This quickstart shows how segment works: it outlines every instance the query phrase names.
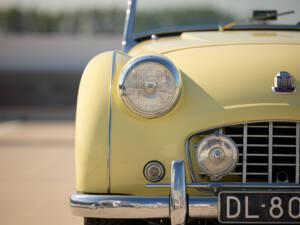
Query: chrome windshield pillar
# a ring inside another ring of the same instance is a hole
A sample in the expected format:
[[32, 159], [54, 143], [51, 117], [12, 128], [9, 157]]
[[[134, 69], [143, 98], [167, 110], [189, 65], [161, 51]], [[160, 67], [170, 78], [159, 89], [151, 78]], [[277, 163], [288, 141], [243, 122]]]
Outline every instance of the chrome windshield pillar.
[[184, 162], [182, 160], [172, 161], [171, 174], [170, 195], [170, 215], [171, 225], [181, 225], [185, 224], [187, 213], [187, 197], [186, 193], [185, 174]]
[[128, 0], [128, 7], [126, 12], [126, 16], [124, 30], [122, 44], [122, 48], [123, 52], [128, 52], [132, 46], [136, 43], [133, 39], [134, 24], [136, 7], [137, 1], [135, 0]]

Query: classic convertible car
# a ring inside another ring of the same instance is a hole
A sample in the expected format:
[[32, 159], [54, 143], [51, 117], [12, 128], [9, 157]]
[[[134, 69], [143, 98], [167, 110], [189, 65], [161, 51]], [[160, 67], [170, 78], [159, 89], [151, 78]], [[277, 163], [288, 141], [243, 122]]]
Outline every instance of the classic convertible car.
[[[110, 51], [99, 54], [90, 61], [83, 74], [79, 89], [76, 122], [76, 135], [75, 140], [77, 192], [71, 195], [70, 204], [73, 215], [85, 217], [84, 224], [170, 223], [174, 225], [205, 222], [236, 223], [300, 223], [300, 91], [300, 36], [300, 6], [298, 0], [276, 1], [247, 0], [206, 1], [219, 7], [216, 11], [210, 10], [195, 12], [202, 1], [195, 1], [191, 9], [174, 8], [170, 6], [183, 1], [172, 1], [161, 3], [170, 7], [161, 8], [157, 7], [147, 11], [143, 5], [150, 1], [142, 0], [130, 0], [128, 5], [122, 51]], [[238, 10], [237, 16], [227, 9]], [[167, 19], [162, 18], [163, 13], [168, 14]], [[238, 22], [231, 22], [233, 18]]]

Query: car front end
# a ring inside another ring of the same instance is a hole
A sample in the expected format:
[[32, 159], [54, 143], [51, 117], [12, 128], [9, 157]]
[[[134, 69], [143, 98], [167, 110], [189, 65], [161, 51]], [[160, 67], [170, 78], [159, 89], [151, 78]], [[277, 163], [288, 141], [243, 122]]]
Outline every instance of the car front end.
[[[300, 93], [296, 90], [300, 89], [300, 38], [299, 27], [273, 27], [273, 29], [249, 28], [236, 26], [227, 32], [221, 29], [205, 31], [186, 30], [174, 35], [158, 33], [145, 38], [128, 41], [125, 31], [124, 44], [128, 51], [115, 51], [103, 53], [95, 57], [86, 68], [81, 81], [78, 99], [76, 122], [76, 163], [77, 193], [71, 195], [70, 203], [73, 214], [87, 218], [112, 219], [153, 219], [170, 218], [171, 224], [186, 224], [192, 219], [218, 219], [223, 223], [300, 223]], [[136, 1], [130, 1], [126, 29], [130, 30], [131, 14], [135, 7]]]

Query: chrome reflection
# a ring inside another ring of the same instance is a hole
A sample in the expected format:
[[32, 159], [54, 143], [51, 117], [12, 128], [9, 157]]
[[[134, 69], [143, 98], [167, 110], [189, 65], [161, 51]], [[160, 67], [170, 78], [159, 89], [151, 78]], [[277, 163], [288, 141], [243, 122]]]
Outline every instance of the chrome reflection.
[[[216, 197], [210, 196], [212, 197], [203, 197], [193, 196], [188, 199], [189, 208], [188, 215], [189, 217], [196, 218], [202, 217], [203, 218], [215, 218], [218, 214], [217, 210], [218, 198]], [[202, 216], [201, 217], [199, 212], [201, 212]]]
[[121, 219], [136, 218], [165, 218], [169, 217], [169, 197], [167, 196], [160, 197], [136, 196], [105, 195], [74, 194], [72, 194], [70, 200], [70, 204], [73, 215], [81, 216], [85, 217], [106, 218], [117, 218]]
[[170, 215], [171, 225], [176, 225], [185, 224], [187, 213], [187, 198], [186, 194], [185, 175], [184, 162], [182, 161], [174, 161], [172, 162], [171, 173], [171, 181], [170, 188], [171, 186], [170, 195]]

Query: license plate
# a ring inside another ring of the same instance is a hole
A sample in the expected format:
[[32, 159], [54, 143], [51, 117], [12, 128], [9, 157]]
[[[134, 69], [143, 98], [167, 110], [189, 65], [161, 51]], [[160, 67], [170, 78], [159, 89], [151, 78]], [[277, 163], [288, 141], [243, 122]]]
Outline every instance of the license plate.
[[300, 193], [292, 192], [224, 192], [220, 192], [219, 195], [219, 201], [218, 218], [221, 223], [300, 223]]

